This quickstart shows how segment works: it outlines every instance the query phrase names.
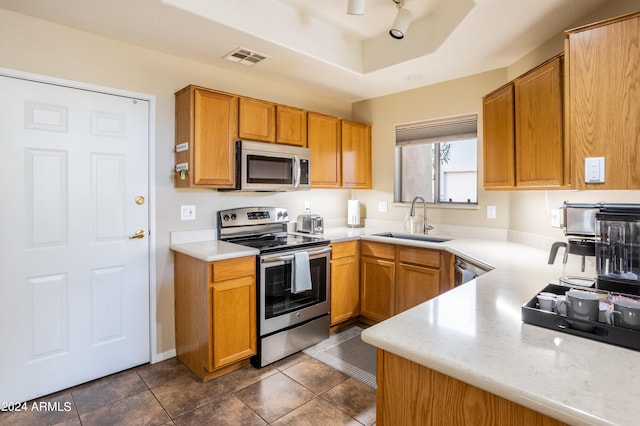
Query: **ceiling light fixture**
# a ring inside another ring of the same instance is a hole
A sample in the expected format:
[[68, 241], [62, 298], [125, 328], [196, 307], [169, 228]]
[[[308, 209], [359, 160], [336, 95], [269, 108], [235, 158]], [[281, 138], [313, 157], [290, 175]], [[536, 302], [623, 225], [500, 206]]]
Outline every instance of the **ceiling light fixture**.
[[347, 13], [351, 15], [364, 15], [365, 13], [365, 0], [348, 0]]
[[394, 22], [392, 27], [389, 32], [390, 36], [396, 39], [400, 39], [404, 38], [406, 32], [411, 22], [412, 17], [412, 13], [408, 10], [403, 8], [404, 6], [404, 0], [392, 0], [397, 6], [398, 10], [397, 15]]

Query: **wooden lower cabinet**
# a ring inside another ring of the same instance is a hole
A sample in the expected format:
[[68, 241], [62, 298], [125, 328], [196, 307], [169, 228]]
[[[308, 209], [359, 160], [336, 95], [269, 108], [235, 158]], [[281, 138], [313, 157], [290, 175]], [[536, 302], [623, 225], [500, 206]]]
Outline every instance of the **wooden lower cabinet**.
[[331, 326], [356, 317], [360, 314], [360, 266], [359, 241], [349, 241], [332, 244], [331, 271]]
[[388, 352], [379, 349], [377, 359], [377, 408], [376, 421], [379, 426], [408, 425], [539, 425], [549, 426], [566, 424], [518, 404]]
[[397, 287], [395, 314], [402, 312], [439, 295], [439, 281], [440, 277], [439, 270], [427, 267], [400, 263], [398, 269], [398, 289]]
[[395, 305], [395, 282], [396, 278], [395, 245], [370, 242], [361, 242], [361, 281], [362, 285], [361, 290], [361, 316], [374, 321], [382, 321], [394, 315]]
[[361, 316], [376, 321], [382, 321], [389, 318], [394, 315], [395, 283], [395, 262], [391, 260], [372, 258], [363, 256], [361, 261], [362, 279], [362, 299]]
[[175, 281], [174, 287], [175, 299], [176, 349], [178, 358], [188, 366], [200, 378], [206, 381], [248, 365], [250, 357], [256, 353], [256, 284], [255, 257], [246, 257], [210, 262], [203, 261], [180, 253], [174, 253]]
[[361, 271], [362, 289], [362, 301], [361, 316], [372, 321], [382, 321], [428, 300], [451, 288], [453, 257], [439, 250], [365, 241], [362, 245]]
[[440, 294], [440, 250], [423, 249], [404, 246], [397, 246], [398, 272], [395, 311], [396, 314], [411, 308]]

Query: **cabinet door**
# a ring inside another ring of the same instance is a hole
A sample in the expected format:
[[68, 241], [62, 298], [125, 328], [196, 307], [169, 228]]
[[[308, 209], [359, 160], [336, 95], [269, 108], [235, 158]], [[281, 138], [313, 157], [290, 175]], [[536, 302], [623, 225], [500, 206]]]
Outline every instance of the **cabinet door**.
[[[572, 187], [578, 189], [640, 189], [640, 168], [636, 166], [640, 155], [640, 109], [637, 102], [640, 96], [640, 13], [630, 15], [568, 32], [567, 55], [569, 91], [569, 133], [571, 152]], [[586, 157], [605, 157], [605, 183], [585, 183], [585, 173], [584, 162]]]
[[256, 332], [256, 299], [255, 258], [250, 257], [212, 262], [212, 283], [210, 287], [210, 307], [211, 331], [209, 348], [211, 369], [215, 369], [247, 358], [255, 354], [257, 341]]
[[176, 94], [176, 145], [189, 141], [189, 150], [176, 153], [176, 163], [189, 163], [189, 171], [184, 175], [176, 173], [175, 186], [179, 187], [198, 186], [216, 188], [233, 188], [235, 184], [235, 142], [238, 138], [237, 120], [238, 116], [238, 97], [231, 95], [207, 90], [190, 86]]
[[485, 189], [502, 189], [513, 188], [515, 183], [515, 173], [514, 168], [515, 164], [514, 119], [514, 91], [512, 83], [486, 96], [483, 100], [483, 137], [484, 185]]
[[239, 133], [240, 139], [269, 142], [275, 142], [276, 116], [275, 112], [276, 108], [275, 104], [260, 100], [241, 97], [239, 102], [240, 106], [239, 111]]
[[311, 184], [313, 188], [338, 188], [341, 184], [341, 128], [340, 119], [312, 112], [308, 112], [308, 147], [311, 151]]
[[360, 312], [360, 279], [359, 262], [357, 256], [350, 256], [331, 260], [331, 326], [338, 323], [358, 316]]
[[342, 120], [342, 147], [341, 151], [342, 171], [342, 187], [347, 188], [372, 189], [371, 163], [371, 126], [367, 124], [354, 122], [347, 120]]
[[395, 261], [391, 261], [377, 258], [363, 257], [361, 266], [362, 282], [361, 315], [376, 321], [382, 321], [394, 315], [395, 285]]
[[276, 142], [280, 143], [305, 147], [307, 146], [307, 114], [305, 110], [281, 105], [276, 105]]
[[396, 288], [396, 314], [402, 312], [439, 295], [440, 279], [439, 270], [427, 267], [415, 265], [400, 263], [398, 267], [398, 276]]
[[562, 64], [559, 57], [535, 69], [514, 81], [515, 95], [515, 121], [516, 143], [515, 147], [516, 163], [516, 187], [544, 188], [564, 186], [563, 121], [562, 80], [561, 76]]
[[213, 368], [218, 368], [249, 357], [256, 353], [256, 329], [255, 280], [251, 277], [244, 277], [213, 284], [211, 298], [213, 325], [212, 330]]

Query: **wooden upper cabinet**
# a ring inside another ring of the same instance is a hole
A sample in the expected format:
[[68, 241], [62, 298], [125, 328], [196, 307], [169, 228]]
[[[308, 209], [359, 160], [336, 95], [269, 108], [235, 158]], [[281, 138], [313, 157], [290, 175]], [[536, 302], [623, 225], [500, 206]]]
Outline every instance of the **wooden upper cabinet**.
[[176, 145], [187, 143], [188, 148], [176, 153], [176, 165], [187, 165], [188, 169], [185, 173], [175, 172], [175, 187], [233, 188], [235, 184], [235, 142], [238, 138], [238, 97], [236, 96], [191, 85], [176, 93]]
[[308, 126], [307, 145], [311, 152], [311, 184], [313, 188], [339, 188], [341, 184], [341, 122], [340, 118], [325, 115], [313, 112], [307, 112]]
[[[640, 97], [640, 12], [567, 31], [565, 44], [568, 69], [569, 136], [571, 149], [572, 187], [578, 189], [640, 189], [640, 169], [637, 165], [640, 155], [640, 109], [638, 105]], [[584, 160], [588, 157], [605, 157], [605, 183], [585, 183]]]
[[483, 132], [484, 184], [485, 189], [549, 189], [566, 187], [568, 179], [563, 122], [562, 56], [558, 55], [483, 98]]
[[276, 105], [276, 142], [279, 143], [305, 147], [307, 146], [307, 112], [303, 109], [280, 105]]
[[564, 172], [562, 64], [562, 57], [557, 57], [514, 80], [515, 94], [515, 159], [516, 187], [544, 188], [559, 187], [564, 185]]
[[342, 166], [342, 187], [347, 188], [372, 189], [371, 158], [371, 126], [367, 124], [346, 120], [342, 120], [342, 126], [341, 130], [342, 138], [341, 160]]
[[256, 99], [241, 97], [239, 103], [239, 135], [240, 139], [275, 143], [276, 139], [276, 104]]
[[513, 188], [515, 184], [515, 145], [514, 92], [514, 85], [510, 83], [484, 97], [483, 102], [483, 159], [484, 185], [486, 189], [502, 189]]

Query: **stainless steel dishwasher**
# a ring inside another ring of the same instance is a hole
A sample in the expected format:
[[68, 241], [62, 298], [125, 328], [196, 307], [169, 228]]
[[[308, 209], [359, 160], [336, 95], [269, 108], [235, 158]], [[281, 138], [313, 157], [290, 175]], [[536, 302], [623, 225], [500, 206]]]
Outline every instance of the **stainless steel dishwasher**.
[[455, 286], [461, 285], [491, 270], [492, 268], [485, 266], [481, 266], [464, 258], [456, 256], [454, 266], [455, 271], [454, 278], [454, 282]]

